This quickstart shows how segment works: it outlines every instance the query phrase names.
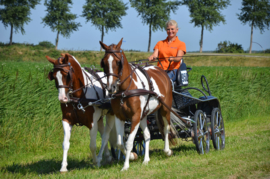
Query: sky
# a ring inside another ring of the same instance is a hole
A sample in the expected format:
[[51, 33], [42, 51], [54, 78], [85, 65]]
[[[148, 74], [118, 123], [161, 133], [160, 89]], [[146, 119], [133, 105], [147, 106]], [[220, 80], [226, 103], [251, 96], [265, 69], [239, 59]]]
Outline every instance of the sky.
[[[248, 24], [243, 25], [236, 14], [240, 14], [241, 4], [242, 0], [231, 0], [231, 5], [220, 12], [225, 16], [226, 24], [221, 23], [217, 26], [214, 26], [212, 32], [204, 30], [203, 51], [215, 51], [219, 42], [228, 41], [242, 45], [243, 49], [248, 51], [250, 42], [251, 28]], [[149, 35], [149, 26], [142, 23], [142, 20], [135, 9], [131, 7], [128, 0], [123, 0], [124, 3], [128, 3], [127, 15], [122, 17], [121, 23], [123, 28], [119, 28], [114, 31], [110, 31], [105, 34], [103, 42], [108, 45], [113, 43], [116, 44], [123, 38], [123, 43], [121, 48], [124, 50], [134, 50], [147, 51]], [[81, 17], [83, 9], [82, 7], [87, 2], [83, 0], [73, 0], [73, 4], [70, 11], [79, 17], [74, 21], [80, 22], [82, 26], [78, 30], [71, 33], [70, 37], [66, 38], [60, 35], [58, 46], [58, 50], [91, 50], [98, 51], [100, 48], [101, 32], [83, 17]], [[45, 26], [41, 24], [42, 18], [46, 16], [46, 8], [44, 5], [44, 0], [32, 10], [30, 18], [33, 20], [24, 26], [25, 34], [17, 33], [13, 33], [13, 42], [22, 43], [37, 44], [42, 41], [51, 41], [54, 45], [57, 33], [52, 31], [49, 26]], [[179, 39], [180, 40], [186, 43], [187, 53], [197, 51], [200, 49], [199, 44], [201, 31], [201, 27], [194, 27], [194, 24], [190, 23], [191, 19], [187, 6], [180, 6], [174, 15], [174, 13], [170, 13], [170, 19], [176, 20], [180, 29], [177, 34]], [[265, 29], [263, 33], [261, 34], [259, 29], [254, 29], [253, 34], [253, 41], [252, 50], [270, 49], [270, 30]], [[167, 35], [165, 30], [159, 30], [152, 33], [150, 50], [153, 51], [154, 46], [158, 41], [166, 39]], [[9, 42], [10, 32], [10, 26], [6, 28], [0, 21], [0, 42], [7, 43]]]

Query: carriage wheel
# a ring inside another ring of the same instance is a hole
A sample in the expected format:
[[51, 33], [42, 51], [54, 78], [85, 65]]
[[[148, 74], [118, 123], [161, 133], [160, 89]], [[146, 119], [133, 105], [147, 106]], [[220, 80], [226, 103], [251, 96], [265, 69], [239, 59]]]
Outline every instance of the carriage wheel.
[[194, 137], [193, 137], [198, 153], [202, 154], [207, 153], [209, 152], [210, 142], [210, 134], [208, 130], [207, 121], [205, 116], [202, 110], [197, 110], [195, 113], [194, 118], [195, 124], [194, 122], [193, 129]]
[[220, 150], [225, 148], [225, 132], [224, 123], [221, 112], [219, 108], [215, 108], [212, 110], [211, 119], [211, 136], [213, 143], [214, 147], [216, 150]]
[[140, 141], [134, 141], [133, 152], [137, 153], [137, 155], [144, 155], [145, 151], [145, 144], [144, 140]]

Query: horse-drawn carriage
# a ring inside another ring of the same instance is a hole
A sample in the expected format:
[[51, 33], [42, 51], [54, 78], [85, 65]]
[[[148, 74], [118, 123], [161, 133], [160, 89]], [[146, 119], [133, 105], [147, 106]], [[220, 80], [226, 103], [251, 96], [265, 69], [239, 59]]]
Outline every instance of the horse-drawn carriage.
[[[208, 94], [207, 96], [203, 91], [196, 88], [188, 87], [188, 72], [192, 71], [183, 63], [177, 73], [177, 79], [175, 83], [171, 82], [167, 74], [161, 68], [149, 65], [132, 64], [128, 62], [123, 51], [121, 49], [122, 40], [116, 45], [113, 44], [108, 46], [100, 42], [101, 46], [106, 51], [101, 63], [104, 73], [96, 74], [81, 67], [78, 61], [72, 56], [68, 54], [64, 54], [56, 60], [46, 57], [54, 66], [53, 70], [49, 72], [48, 79], [55, 80], [55, 84], [59, 91], [58, 98], [61, 103], [61, 107], [63, 115], [64, 140], [63, 145], [63, 159], [61, 172], [67, 172], [67, 154], [69, 147], [69, 142], [72, 126], [76, 124], [84, 125], [89, 128], [92, 139], [90, 143], [90, 148], [93, 155], [93, 162], [99, 166], [102, 159], [103, 152], [105, 152], [106, 158], [110, 159], [107, 143], [109, 139], [112, 146], [117, 147], [126, 156], [123, 170], [129, 169], [129, 160], [136, 160], [138, 154], [145, 150], [145, 155], [143, 163], [146, 164], [150, 161], [149, 154], [149, 143], [151, 139], [164, 139], [164, 154], [170, 156], [174, 153], [169, 147], [169, 142], [173, 142], [179, 138], [186, 140], [192, 140], [195, 144], [198, 152], [202, 154], [207, 153], [210, 147], [210, 140], [212, 139], [215, 149], [219, 150], [225, 148], [225, 133], [224, 124], [218, 99], [212, 96], [206, 78], [202, 75], [201, 80], [203, 88]], [[98, 156], [96, 156], [96, 142], [95, 142], [97, 131], [101, 132], [102, 138], [102, 144]], [[203, 96], [198, 98], [193, 97], [190, 93], [190, 90], [196, 90], [201, 92]], [[102, 117], [106, 114], [106, 124], [104, 129]], [[112, 128], [116, 130], [116, 135], [111, 135]], [[111, 103], [110, 110], [106, 103]], [[203, 81], [207, 84], [207, 90], [205, 87]]]
[[[207, 79], [203, 74], [201, 77], [201, 84], [203, 88], [208, 94], [197, 88], [191, 87], [184, 87], [188, 85], [188, 80], [189, 72], [193, 69], [189, 67], [187, 68], [185, 63], [183, 62], [180, 68], [177, 72], [177, 77], [176, 82], [172, 83], [173, 89], [173, 107], [176, 112], [183, 118], [188, 122], [188, 126], [178, 120], [172, 120], [176, 118], [171, 118], [171, 124], [177, 132], [176, 137], [180, 138], [186, 141], [193, 141], [199, 154], [209, 153], [210, 143], [211, 138], [213, 145], [216, 150], [224, 149], [225, 145], [225, 133], [224, 122], [222, 117], [221, 110], [219, 102], [217, 98], [211, 95]], [[150, 131], [151, 135], [151, 140], [163, 138], [156, 123], [155, 115], [149, 115], [147, 118], [148, 123], [148, 127]], [[144, 140], [142, 130], [138, 130], [134, 143], [133, 151], [139, 154], [144, 154]], [[203, 96], [198, 98], [193, 97], [190, 93], [191, 90], [195, 90], [200, 92]], [[129, 134], [130, 128], [130, 122], [126, 122], [125, 127], [125, 137], [127, 138]], [[207, 89], [204, 84], [204, 83], [206, 83]], [[174, 115], [174, 117], [178, 117]]]

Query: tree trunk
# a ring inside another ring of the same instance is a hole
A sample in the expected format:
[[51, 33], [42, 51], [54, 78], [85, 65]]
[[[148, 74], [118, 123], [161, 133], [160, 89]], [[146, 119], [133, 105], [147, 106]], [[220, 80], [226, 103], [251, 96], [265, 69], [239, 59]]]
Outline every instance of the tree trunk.
[[55, 48], [57, 51], [59, 37], [59, 31], [57, 31], [56, 43]]
[[204, 26], [202, 24], [201, 34], [200, 47], [200, 53], [202, 53], [203, 41], [203, 36]]
[[249, 54], [253, 53], [252, 52], [252, 47], [253, 35], [253, 31], [254, 21], [252, 21], [251, 29], [251, 33], [250, 44]]
[[[104, 26], [102, 26], [101, 41], [102, 42], [103, 42], [104, 34]], [[100, 51], [102, 51], [102, 47], [100, 47]]]
[[9, 46], [10, 45], [12, 45], [13, 31], [13, 24], [11, 24], [10, 38]]
[[148, 48], [148, 52], [150, 52], [151, 40], [151, 24], [150, 22], [149, 31], [149, 37]]

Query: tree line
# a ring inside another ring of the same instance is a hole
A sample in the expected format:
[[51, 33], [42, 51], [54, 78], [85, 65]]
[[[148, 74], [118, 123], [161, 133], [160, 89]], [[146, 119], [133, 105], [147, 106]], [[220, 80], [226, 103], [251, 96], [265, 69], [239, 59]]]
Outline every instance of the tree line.
[[[152, 32], [165, 29], [165, 23], [169, 20], [171, 12], [175, 13], [179, 6], [184, 5], [188, 7], [191, 19], [190, 23], [193, 23], [195, 27], [201, 27], [201, 37], [199, 43], [201, 53], [203, 46], [203, 36], [204, 30], [213, 31], [213, 26], [217, 26], [221, 21], [224, 25], [226, 22], [225, 18], [221, 11], [230, 5], [230, 0], [146, 0], [129, 0], [131, 7], [135, 8], [142, 20], [142, 23], [147, 25], [149, 27], [148, 52], [150, 51], [151, 39]], [[103, 43], [104, 35], [110, 30], [115, 30], [122, 27], [121, 21], [123, 16], [125, 16], [128, 9], [127, 3], [125, 3], [121, 0], [87, 0], [83, 6], [83, 11], [81, 16], [85, 18], [86, 22], [90, 22], [101, 31], [101, 40]], [[49, 26], [53, 32], [56, 32], [55, 48], [57, 49], [59, 38], [59, 34], [67, 38], [68, 38], [73, 31], [77, 31], [81, 24], [75, 21], [78, 15], [70, 13], [70, 11], [72, 0], [45, 0], [44, 4], [47, 12], [46, 16], [41, 19], [44, 26]], [[0, 19], [6, 28], [10, 26], [10, 45], [12, 45], [13, 35], [13, 31], [25, 34], [24, 25], [30, 22], [31, 9], [34, 9], [37, 4], [40, 4], [40, 0], [0, 0], [0, 5], [4, 6], [0, 8]], [[239, 20], [244, 24], [248, 23], [251, 28], [250, 45], [249, 54], [252, 50], [253, 36], [253, 28], [259, 28], [261, 33], [263, 33], [265, 28], [269, 29], [270, 15], [270, 4], [269, 0], [242, 0], [242, 5], [240, 14], [237, 14]]]

